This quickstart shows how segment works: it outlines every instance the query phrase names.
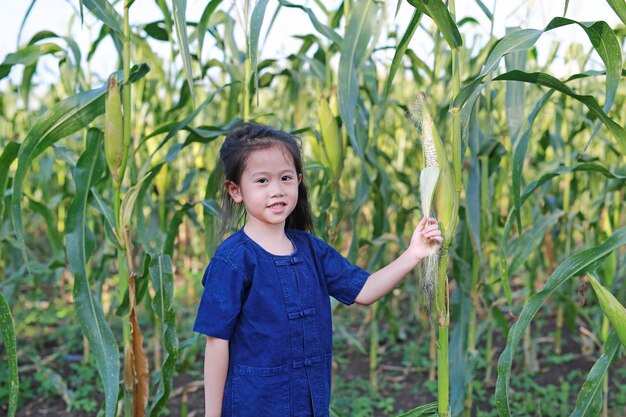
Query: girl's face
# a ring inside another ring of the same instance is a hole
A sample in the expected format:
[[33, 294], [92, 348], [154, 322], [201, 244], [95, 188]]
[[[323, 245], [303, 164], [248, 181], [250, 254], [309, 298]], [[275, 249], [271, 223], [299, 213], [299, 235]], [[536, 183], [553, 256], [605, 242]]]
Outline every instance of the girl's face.
[[298, 199], [298, 186], [302, 178], [297, 172], [292, 157], [286, 149], [279, 145], [275, 145], [268, 148], [254, 151], [247, 157], [239, 185], [231, 181], [226, 182], [227, 191], [236, 203], [243, 203], [247, 214], [247, 227], [259, 227], [276, 226], [280, 225], [284, 228], [286, 219], [296, 206]]

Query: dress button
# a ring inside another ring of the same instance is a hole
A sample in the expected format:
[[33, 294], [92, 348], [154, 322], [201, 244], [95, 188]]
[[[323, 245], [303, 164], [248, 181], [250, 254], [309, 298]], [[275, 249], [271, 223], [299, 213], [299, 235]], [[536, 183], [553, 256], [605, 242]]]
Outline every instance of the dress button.
[[312, 365], [312, 361], [309, 359], [305, 359], [304, 361], [304, 365], [306, 366], [310, 366]]

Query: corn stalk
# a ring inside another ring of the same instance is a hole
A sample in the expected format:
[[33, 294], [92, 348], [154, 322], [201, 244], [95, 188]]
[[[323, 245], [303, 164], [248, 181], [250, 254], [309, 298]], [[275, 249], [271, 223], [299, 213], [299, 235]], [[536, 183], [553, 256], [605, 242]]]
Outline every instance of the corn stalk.
[[[438, 331], [437, 349], [438, 391], [438, 412], [440, 416], [445, 417], [450, 416], [449, 405], [449, 392], [448, 331], [450, 322], [449, 303], [449, 294], [447, 274], [448, 260], [448, 252], [458, 220], [458, 195], [455, 190], [453, 172], [446, 155], [445, 149], [429, 112], [425, 94], [419, 92], [416, 107], [412, 113], [412, 118], [421, 128], [423, 135], [423, 152], [425, 169], [430, 170], [434, 168], [438, 171], [438, 175], [424, 175], [420, 177], [425, 181], [431, 181], [435, 183], [435, 188], [430, 184], [421, 184], [424, 196], [428, 195], [427, 188], [434, 188], [434, 210], [443, 238], [443, 242], [436, 259], [437, 268], [425, 270], [423, 288], [433, 288], [436, 320]], [[422, 206], [430, 207], [429, 203], [425, 201]], [[428, 216], [429, 212], [424, 212], [424, 216]], [[427, 258], [426, 265], [430, 262]]]

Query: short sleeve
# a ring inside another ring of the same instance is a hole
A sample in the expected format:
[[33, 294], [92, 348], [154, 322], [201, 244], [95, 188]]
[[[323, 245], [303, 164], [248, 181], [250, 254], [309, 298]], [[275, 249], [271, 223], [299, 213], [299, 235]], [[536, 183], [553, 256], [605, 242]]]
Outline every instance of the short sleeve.
[[196, 332], [226, 340], [230, 339], [242, 306], [246, 285], [246, 278], [243, 272], [223, 258], [214, 257], [205, 271], [202, 281], [204, 288], [197, 314], [193, 329]]
[[347, 305], [353, 304], [368, 278], [370, 274], [358, 266], [351, 263], [335, 249], [324, 242], [320, 241], [322, 246], [319, 258], [322, 264], [323, 271], [329, 294], [339, 301]]

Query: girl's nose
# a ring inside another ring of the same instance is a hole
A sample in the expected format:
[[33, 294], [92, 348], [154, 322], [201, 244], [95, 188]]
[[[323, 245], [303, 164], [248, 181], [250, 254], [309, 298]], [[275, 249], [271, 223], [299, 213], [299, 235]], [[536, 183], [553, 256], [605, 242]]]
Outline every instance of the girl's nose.
[[280, 197], [284, 196], [284, 192], [282, 187], [280, 184], [276, 184], [272, 189], [271, 194], [272, 197]]

